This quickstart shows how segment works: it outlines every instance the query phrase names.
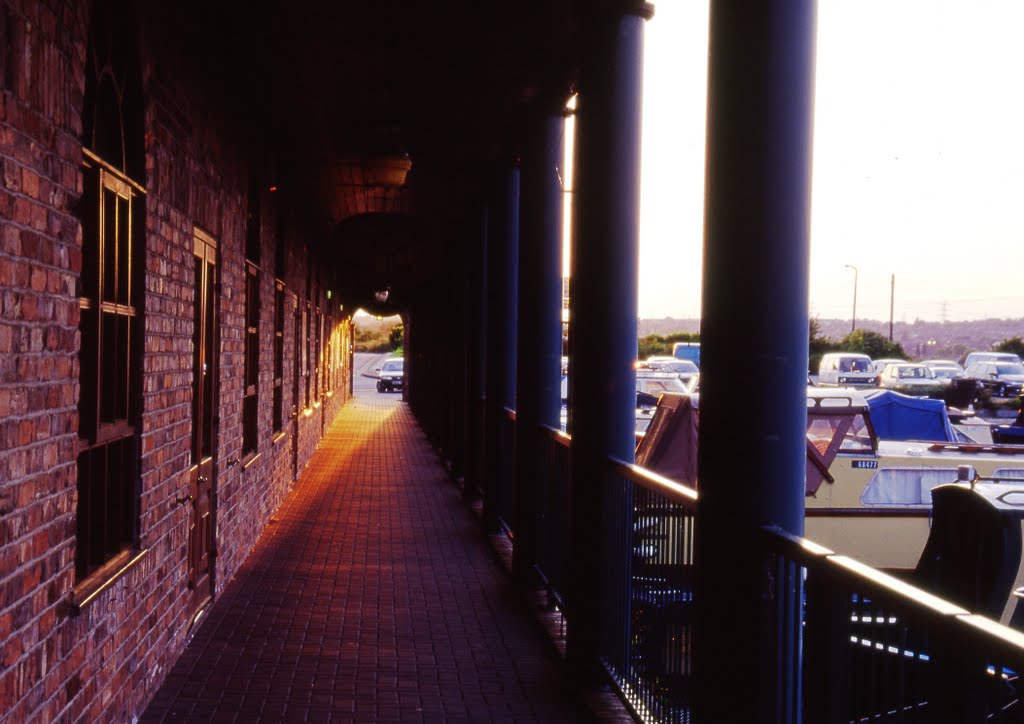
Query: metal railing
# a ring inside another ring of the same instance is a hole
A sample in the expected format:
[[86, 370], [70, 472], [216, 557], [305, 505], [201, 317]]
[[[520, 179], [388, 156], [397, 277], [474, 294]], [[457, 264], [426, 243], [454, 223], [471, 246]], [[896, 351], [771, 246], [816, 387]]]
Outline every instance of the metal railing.
[[[773, 702], [781, 721], [821, 723], [867, 721], [918, 722], [1024, 721], [1018, 672], [1024, 671], [1024, 635], [856, 561], [776, 529], [764, 529], [758, 553], [763, 580], [751, 582], [765, 592], [765, 619], [773, 622], [771, 643], [793, 670], [773, 672], [777, 686]], [[604, 665], [623, 697], [643, 721], [690, 722], [695, 692], [693, 647], [694, 627], [694, 538], [697, 492], [635, 465], [609, 459], [604, 485], [609, 514], [605, 539], [630, 548], [611, 559], [603, 589], [610, 600], [600, 602], [609, 622], [624, 622], [606, 629]], [[569, 436], [546, 426], [539, 434], [545, 462], [537, 519], [535, 567], [547, 589], [552, 606], [562, 611], [568, 584]], [[502, 433], [503, 460], [514, 460], [515, 419], [511, 411], [504, 411]], [[502, 505], [502, 519], [514, 529], [509, 497]], [[512, 490], [511, 471], [502, 489]]]
[[552, 427], [542, 426], [541, 431], [544, 476], [539, 486], [542, 493], [538, 502], [537, 518], [540, 523], [537, 531], [535, 568], [547, 592], [550, 606], [564, 612], [565, 593], [568, 586], [568, 556], [569, 504], [568, 489], [570, 436]]
[[630, 548], [627, 566], [611, 567], [609, 590], [625, 590], [629, 607], [627, 641], [624, 655], [617, 656], [619, 649], [613, 639], [605, 642], [606, 668], [627, 702], [644, 721], [689, 722], [693, 691], [694, 527], [697, 495], [695, 491], [643, 468], [612, 459], [608, 468], [610, 500], [617, 510], [609, 517], [626, 526]]
[[805, 590], [802, 622], [803, 646], [803, 720], [811, 722], [891, 721], [898, 722], [1024, 722], [1019, 673], [1024, 671], [1024, 635], [861, 563], [775, 529], [766, 529], [763, 537], [775, 583], [790, 586], [794, 575]]

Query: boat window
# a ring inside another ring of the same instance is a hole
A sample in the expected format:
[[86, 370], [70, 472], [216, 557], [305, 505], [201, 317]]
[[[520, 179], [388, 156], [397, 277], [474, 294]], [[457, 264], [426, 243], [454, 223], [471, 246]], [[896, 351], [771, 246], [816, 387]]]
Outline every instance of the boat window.
[[1024, 480], [1024, 468], [999, 468], [990, 476], [997, 482], [1006, 482], [1011, 481]]
[[847, 432], [839, 449], [846, 452], [873, 452], [873, 447], [871, 434], [863, 414], [856, 414], [850, 428]]
[[957, 471], [953, 468], [900, 468], [885, 468], [878, 470], [868, 483], [861, 496], [861, 503], [866, 506], [886, 506], [931, 507], [931, 488], [956, 481]]
[[832, 418], [822, 417], [818, 417], [810, 421], [807, 430], [807, 437], [822, 456], [826, 453], [831, 442], [836, 433], [838, 420]]

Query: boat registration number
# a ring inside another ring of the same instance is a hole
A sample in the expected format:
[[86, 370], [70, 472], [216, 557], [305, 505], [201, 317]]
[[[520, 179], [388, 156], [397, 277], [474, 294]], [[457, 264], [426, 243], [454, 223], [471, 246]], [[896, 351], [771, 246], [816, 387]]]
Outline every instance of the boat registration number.
[[872, 460], [853, 460], [852, 463], [852, 468], [857, 469], [878, 469], [878, 461]]

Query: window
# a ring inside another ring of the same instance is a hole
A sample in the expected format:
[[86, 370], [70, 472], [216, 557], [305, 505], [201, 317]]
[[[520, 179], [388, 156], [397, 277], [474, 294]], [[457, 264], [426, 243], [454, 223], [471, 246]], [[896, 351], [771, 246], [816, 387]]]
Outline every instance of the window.
[[246, 261], [245, 309], [245, 340], [244, 355], [245, 383], [243, 403], [243, 455], [247, 455], [256, 451], [258, 444], [258, 403], [259, 369], [259, 269], [253, 262]]
[[245, 314], [244, 359], [243, 428], [242, 456], [255, 453], [258, 448], [259, 337], [260, 299], [261, 208], [260, 197], [260, 184], [254, 175], [249, 184], [245, 255]]
[[304, 379], [304, 408], [308, 409], [310, 406], [310, 388], [309, 381], [310, 347], [309, 320], [310, 316], [309, 309], [310, 305], [307, 292], [307, 299], [305, 307], [302, 312], [301, 327], [302, 325], [302, 338], [301, 342], [302, 350], [302, 358], [301, 373]]
[[885, 468], [878, 470], [868, 483], [861, 497], [862, 503], [866, 506], [894, 507], [929, 507], [931, 503], [931, 488], [956, 481], [957, 470], [953, 468]]
[[313, 355], [314, 365], [312, 382], [314, 399], [319, 402], [321, 387], [321, 378], [323, 366], [322, 350], [323, 316], [318, 306], [315, 312], [313, 333], [314, 339]]
[[142, 259], [145, 222], [144, 187], [131, 178], [142, 179], [145, 168], [141, 76], [132, 36], [132, 21], [125, 3], [113, 2], [94, 4], [87, 50], [82, 125], [83, 161], [83, 192], [80, 205], [82, 232], [82, 271], [79, 290], [80, 320], [80, 378], [75, 571], [76, 581], [86, 580], [137, 546], [139, 522], [139, 426], [141, 402]]
[[138, 518], [137, 467], [138, 384], [141, 365], [139, 260], [135, 242], [141, 218], [141, 195], [131, 183], [98, 160], [87, 156], [84, 171], [83, 216], [83, 266], [80, 301], [80, 363], [81, 379], [79, 435], [82, 441], [78, 458], [78, 502], [76, 573], [82, 579], [136, 541], [136, 522]]
[[273, 392], [273, 432], [280, 432], [283, 428], [283, 382], [284, 360], [285, 288], [283, 281], [275, 280], [274, 353]]

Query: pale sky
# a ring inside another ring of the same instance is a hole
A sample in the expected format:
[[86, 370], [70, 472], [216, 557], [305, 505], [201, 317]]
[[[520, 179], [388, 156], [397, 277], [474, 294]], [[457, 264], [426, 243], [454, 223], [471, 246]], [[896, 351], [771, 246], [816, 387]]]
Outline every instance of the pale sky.
[[[810, 295], [811, 316], [850, 318], [853, 296], [853, 265], [858, 269], [857, 318], [889, 319], [890, 275], [895, 274], [895, 321], [1024, 317], [1024, 41], [1024, 2], [1019, 0], [819, 0]], [[697, 317], [700, 309], [704, 142], [708, 8], [706, 0], [661, 0], [645, 29], [645, 87], [639, 316]]]

